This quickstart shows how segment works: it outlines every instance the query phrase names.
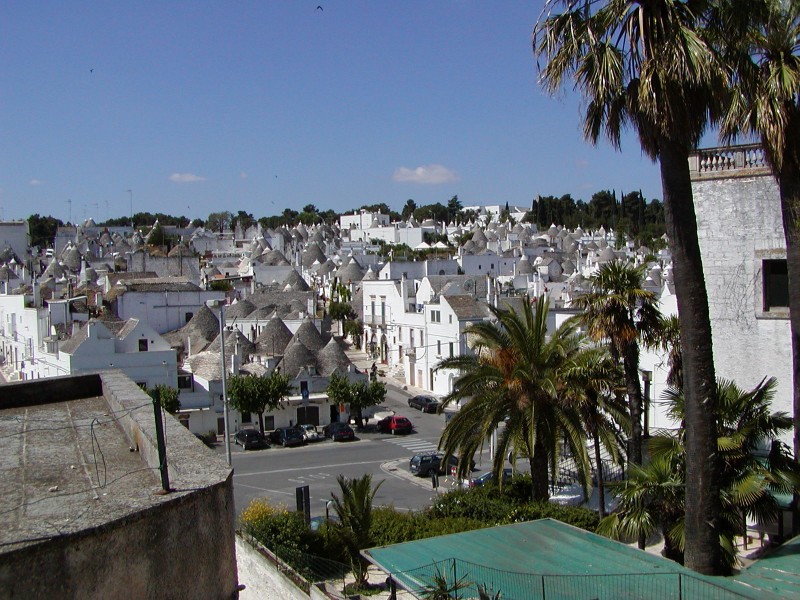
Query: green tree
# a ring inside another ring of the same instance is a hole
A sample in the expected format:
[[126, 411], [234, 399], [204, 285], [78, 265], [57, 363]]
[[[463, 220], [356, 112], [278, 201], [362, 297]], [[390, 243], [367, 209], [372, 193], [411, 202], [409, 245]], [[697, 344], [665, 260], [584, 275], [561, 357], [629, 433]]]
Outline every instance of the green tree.
[[350, 411], [354, 414], [358, 428], [363, 426], [363, 410], [369, 407], [379, 405], [385, 400], [386, 388], [383, 383], [375, 381], [368, 382], [364, 380], [356, 381], [350, 381], [347, 376], [335, 372], [330, 378], [326, 391], [331, 401], [337, 404], [344, 403], [350, 405]]
[[412, 199], [408, 199], [402, 210], [401, 214], [402, 220], [408, 220], [414, 213], [417, 207], [416, 202]]
[[371, 474], [366, 474], [361, 477], [350, 479], [340, 474], [336, 477], [340, 488], [341, 496], [331, 493], [334, 510], [339, 520], [338, 525], [334, 525], [334, 529], [343, 543], [351, 564], [356, 581], [356, 587], [361, 588], [366, 584], [369, 562], [361, 556], [360, 551], [372, 545], [370, 530], [372, 524], [373, 504], [374, 498], [383, 481], [373, 487]]
[[243, 232], [249, 228], [257, 224], [257, 222], [251, 213], [247, 213], [246, 211], [239, 210], [236, 215], [231, 220], [231, 224], [234, 228], [237, 225], [241, 227]]
[[441, 410], [455, 402], [470, 399], [446, 425], [439, 444], [446, 454], [460, 456], [459, 476], [466, 476], [470, 460], [501, 423], [506, 422], [498, 437], [493, 467], [494, 476], [499, 480], [508, 451], [515, 448], [530, 459], [532, 479], [532, 499], [548, 500], [550, 475], [554, 474], [563, 441], [567, 444], [581, 474], [584, 488], [588, 488], [591, 467], [585, 445], [584, 425], [577, 406], [565, 398], [564, 370], [580, 350], [580, 337], [572, 323], [564, 324], [549, 335], [547, 329], [548, 301], [543, 295], [533, 302], [526, 296], [520, 312], [489, 307], [497, 322], [479, 322], [467, 328], [467, 335], [474, 336], [476, 353], [445, 358], [437, 368], [457, 370], [460, 374], [451, 393], [442, 399]]
[[451, 223], [455, 221], [462, 209], [462, 205], [457, 195], [454, 195], [448, 202], [447, 206], [448, 220]]
[[[781, 513], [774, 494], [791, 494], [800, 488], [800, 464], [791, 458], [791, 451], [776, 438], [792, 428], [792, 420], [784, 413], [770, 413], [769, 408], [774, 395], [776, 380], [771, 378], [764, 380], [751, 391], [745, 392], [729, 380], [720, 380], [716, 386], [718, 413], [715, 427], [720, 465], [721, 496], [717, 545], [723, 558], [723, 569], [728, 572], [734, 565], [736, 560], [735, 536], [741, 534], [742, 515], [756, 518], [763, 522], [775, 521]], [[681, 563], [685, 544], [686, 462], [688, 450], [685, 445], [685, 430], [681, 429], [676, 436], [656, 436], [649, 441], [653, 460], [644, 467], [631, 467], [628, 480], [615, 485], [620, 501], [619, 510], [602, 521], [597, 532], [619, 538], [641, 535], [648, 536], [659, 528], [665, 540], [665, 555]], [[665, 393], [672, 417], [681, 423], [686, 421], [685, 398], [677, 389]]]
[[205, 222], [205, 227], [210, 230], [216, 232], [221, 233], [231, 226], [233, 221], [233, 215], [228, 211], [223, 211], [219, 212], [213, 212], [209, 214]]
[[181, 405], [179, 399], [179, 390], [168, 386], [159, 384], [153, 388], [148, 392], [151, 397], [159, 402], [163, 409], [172, 414], [177, 413], [180, 409]]
[[30, 245], [42, 248], [51, 247], [54, 243], [57, 228], [65, 225], [62, 221], [51, 216], [41, 216], [37, 213], [29, 216], [28, 220], [30, 237]]
[[258, 413], [260, 431], [264, 433], [264, 412], [276, 408], [288, 396], [295, 390], [288, 375], [281, 374], [278, 370], [274, 370], [268, 375], [263, 377], [248, 375], [236, 375], [229, 378], [227, 382], [227, 395], [231, 406], [243, 413]]
[[628, 459], [635, 464], [642, 464], [642, 392], [639, 377], [639, 341], [654, 339], [660, 322], [660, 315], [655, 294], [641, 288], [646, 266], [635, 267], [630, 263], [615, 261], [603, 265], [590, 279], [591, 292], [573, 299], [573, 305], [584, 312], [574, 317], [586, 327], [588, 334], [593, 340], [607, 342], [612, 358], [622, 363], [628, 401], [630, 420], [630, 443], [628, 449]]
[[790, 309], [789, 313], [793, 366], [794, 448], [795, 457], [800, 457], [800, 92], [800, 0], [756, 0], [752, 2], [729, 0], [721, 3], [718, 38], [733, 73], [729, 108], [721, 130], [727, 142], [742, 134], [749, 139], [755, 136], [760, 140], [767, 160], [778, 182], [786, 246]]
[[563, 374], [566, 385], [566, 398], [578, 407], [587, 435], [592, 439], [598, 496], [599, 514], [602, 519], [605, 515], [605, 488], [603, 464], [601, 448], [605, 448], [606, 452], [614, 462], [620, 462], [622, 443], [620, 430], [629, 428], [629, 417], [625, 403], [617, 393], [622, 379], [618, 361], [614, 360], [606, 348], [592, 348], [581, 351], [564, 370]]
[[618, 148], [624, 127], [635, 128], [643, 151], [660, 165], [666, 226], [673, 263], [673, 273], [684, 345], [684, 372], [687, 401], [687, 448], [686, 557], [689, 568], [711, 575], [720, 568], [717, 521], [719, 499], [715, 439], [715, 376], [707, 292], [705, 286], [688, 163], [689, 153], [695, 148], [708, 123], [720, 116], [724, 75], [711, 48], [699, 34], [703, 25], [691, 2], [676, 0], [634, 1], [548, 0], [541, 20], [534, 26], [533, 53], [542, 61], [541, 80], [548, 91], [555, 92], [571, 78], [586, 99], [583, 134], [594, 143], [603, 134]]
[[341, 331], [344, 333], [345, 326], [344, 325], [345, 321], [355, 319], [357, 315], [351, 305], [347, 302], [335, 302], [335, 301], [330, 304], [328, 312], [331, 318], [340, 322]]

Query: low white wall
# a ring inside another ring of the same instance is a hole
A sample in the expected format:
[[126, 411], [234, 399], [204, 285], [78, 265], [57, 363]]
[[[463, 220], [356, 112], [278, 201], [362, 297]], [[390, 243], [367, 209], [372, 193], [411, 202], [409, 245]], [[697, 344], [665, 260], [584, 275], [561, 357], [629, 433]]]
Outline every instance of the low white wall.
[[294, 585], [292, 581], [278, 571], [273, 563], [237, 533], [236, 538], [236, 554], [239, 583], [247, 586], [239, 595], [239, 600], [267, 600], [284, 599], [309, 600], [309, 595]]

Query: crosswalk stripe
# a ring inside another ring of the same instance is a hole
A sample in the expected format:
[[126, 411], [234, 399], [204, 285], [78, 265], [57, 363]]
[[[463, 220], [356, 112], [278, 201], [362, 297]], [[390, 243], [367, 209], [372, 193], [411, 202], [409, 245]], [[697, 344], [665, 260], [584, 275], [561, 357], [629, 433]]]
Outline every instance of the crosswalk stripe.
[[391, 443], [413, 451], [424, 450], [436, 450], [437, 446], [430, 442], [422, 440], [418, 441], [412, 440], [407, 441], [403, 440], [384, 440], [388, 443]]

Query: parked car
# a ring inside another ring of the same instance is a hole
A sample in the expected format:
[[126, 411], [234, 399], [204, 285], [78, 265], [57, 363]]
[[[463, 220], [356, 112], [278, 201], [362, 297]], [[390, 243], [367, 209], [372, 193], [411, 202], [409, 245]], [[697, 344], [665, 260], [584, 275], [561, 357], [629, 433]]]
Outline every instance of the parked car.
[[242, 429], [235, 434], [234, 439], [235, 444], [241, 445], [244, 450], [263, 448], [269, 448], [269, 445], [265, 436], [259, 431], [255, 429]]
[[333, 422], [323, 428], [323, 433], [326, 438], [330, 438], [334, 441], [346, 441], [355, 439], [355, 433], [351, 427], [348, 424], [340, 422]]
[[[493, 472], [487, 472], [474, 479], [463, 480], [462, 485], [465, 487], [482, 487], [485, 485], [495, 483], [494, 475]], [[512, 468], [503, 468], [502, 481], [505, 484], [511, 480], [513, 473]]]
[[305, 440], [300, 430], [294, 427], [281, 427], [270, 432], [270, 440], [274, 443], [284, 446], [295, 446], [304, 444]]
[[297, 426], [304, 438], [308, 442], [320, 441], [320, 440], [324, 439], [324, 435], [319, 431], [315, 425], [309, 424], [302, 424]]
[[408, 407], [415, 408], [425, 413], [435, 413], [439, 406], [439, 402], [435, 397], [424, 395], [418, 395], [408, 399]]
[[379, 432], [384, 432], [393, 434], [400, 433], [409, 433], [413, 430], [413, 426], [410, 420], [403, 416], [397, 415], [392, 415], [384, 418], [377, 422], [377, 428]]
[[409, 471], [413, 474], [422, 477], [429, 476], [432, 472], [436, 472], [440, 474], [444, 472], [442, 460], [444, 455], [434, 452], [415, 454], [409, 461]]

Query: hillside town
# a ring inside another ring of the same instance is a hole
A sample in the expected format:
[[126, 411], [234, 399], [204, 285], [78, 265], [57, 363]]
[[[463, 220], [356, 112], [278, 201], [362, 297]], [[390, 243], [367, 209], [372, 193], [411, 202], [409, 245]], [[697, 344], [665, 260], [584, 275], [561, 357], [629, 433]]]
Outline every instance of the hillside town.
[[[58, 227], [51, 247], [31, 247], [28, 221], [2, 223], [0, 326], [2, 377], [9, 383], [59, 382], [104, 373], [122, 375], [142, 390], [177, 389], [176, 423], [230, 455], [230, 445], [242, 432], [263, 431], [269, 438], [300, 425], [314, 432], [377, 414], [374, 408], [365, 415], [330, 391], [337, 377], [354, 384], [380, 380], [392, 388], [445, 401], [448, 421], [464, 409], [470, 398], [459, 390], [465, 373], [455, 366], [464, 358], [480, 359], [479, 330], [503, 314], [543, 309], [547, 331], [551, 333], [585, 315], [599, 272], [619, 264], [637, 270], [641, 289], [665, 318], [677, 313], [672, 260], [664, 240], [657, 251], [603, 226], [589, 231], [552, 224], [540, 230], [523, 207], [470, 206], [468, 221], [390, 220], [388, 215], [365, 209], [338, 217], [338, 222], [266, 228], [257, 223], [220, 230], [154, 224], [146, 228], [107, 227], [92, 222]], [[785, 261], [776, 192], [758, 147], [704, 150], [693, 158], [693, 185], [702, 226], [699, 231], [708, 265], [706, 274], [715, 335], [715, 359], [720, 373], [747, 390], [769, 375], [777, 377], [768, 410], [791, 415], [791, 356], [788, 350], [787, 293], [781, 290], [780, 261]], [[638, 383], [643, 391], [641, 422], [645, 438], [679, 432], [682, 425], [665, 395], [675, 389], [667, 346], [643, 344], [638, 363]], [[285, 375], [289, 393], [257, 414], [229, 402], [225, 385], [238, 377], [268, 378]], [[722, 195], [730, 208], [748, 194], [757, 195], [764, 212], [729, 233], [717, 199]], [[743, 538], [780, 539], [794, 529], [788, 499], [778, 521], [746, 520]], [[608, 448], [598, 466], [611, 478], [615, 468]], [[791, 444], [791, 430], [785, 429], [772, 443]], [[598, 500], [596, 488], [576, 501]], [[602, 499], [603, 509], [614, 510], [617, 501]], [[446, 431], [437, 447], [450, 451]], [[493, 453], [498, 441], [487, 440]]]
[[546, 0], [497, 4], [484, 2], [230, 2], [121, 4], [86, 1], [75, 3], [10, 3], [0, 19], [3, 142], [0, 200], [0, 598], [282, 600], [542, 600], [612, 599], [773, 600], [800, 598], [800, 0]]

